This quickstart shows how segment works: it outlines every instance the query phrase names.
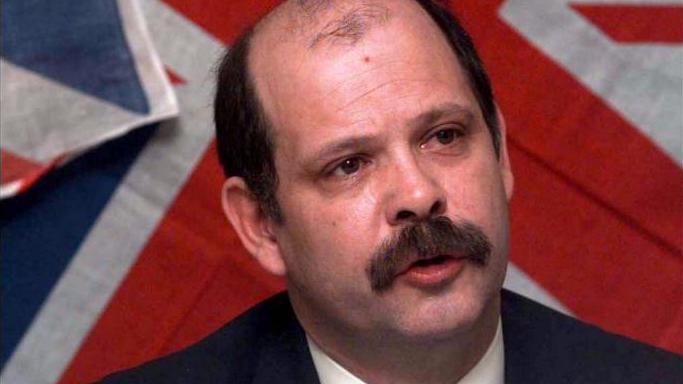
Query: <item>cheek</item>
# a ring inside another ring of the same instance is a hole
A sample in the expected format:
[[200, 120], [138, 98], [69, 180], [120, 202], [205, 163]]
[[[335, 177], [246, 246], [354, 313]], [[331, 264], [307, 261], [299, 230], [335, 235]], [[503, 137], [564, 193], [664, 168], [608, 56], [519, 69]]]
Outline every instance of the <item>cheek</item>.
[[364, 193], [351, 200], [328, 201], [312, 194], [296, 201], [283, 202], [282, 207], [286, 220], [283, 233], [279, 236], [281, 250], [289, 270], [295, 269], [307, 275], [307, 279], [318, 278], [340, 279], [351, 278], [357, 279], [364, 271], [370, 255], [377, 243], [373, 240], [376, 233], [376, 225], [372, 225], [375, 221], [371, 216], [377, 201], [371, 193]]
[[501, 268], [504, 275], [504, 268], [507, 258], [509, 245], [508, 222], [508, 204], [503, 183], [501, 179], [497, 178], [487, 188], [489, 199], [481, 204], [487, 209], [482, 213], [484, 222], [482, 224], [493, 246], [492, 262], [499, 268]]
[[296, 186], [289, 185], [289, 194], [281, 194], [279, 199], [286, 219], [286, 225], [299, 233], [300, 237], [310, 243], [315, 248], [324, 247], [337, 240], [350, 243], [359, 242], [364, 243], [367, 238], [376, 235], [376, 230], [381, 224], [380, 208], [374, 183], [368, 183], [352, 193], [329, 195], [320, 192], [318, 188], [312, 184], [305, 186], [301, 184]]
[[349, 230], [357, 236], [375, 234], [372, 228], [378, 228], [381, 224], [381, 210], [378, 197], [378, 192], [372, 183], [366, 186], [354, 196], [339, 203], [334, 203], [338, 208], [340, 228]]
[[449, 186], [449, 214], [458, 219], [465, 219], [473, 222], [482, 228], [496, 247], [505, 243], [507, 238], [507, 201], [501, 175], [493, 161], [484, 161], [481, 165], [448, 180]]

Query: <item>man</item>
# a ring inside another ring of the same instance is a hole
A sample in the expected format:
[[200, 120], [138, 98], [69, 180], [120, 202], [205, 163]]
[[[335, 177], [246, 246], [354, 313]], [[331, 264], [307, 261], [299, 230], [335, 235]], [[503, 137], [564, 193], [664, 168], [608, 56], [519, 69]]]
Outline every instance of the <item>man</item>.
[[683, 379], [683, 363], [677, 356], [602, 332], [501, 289], [506, 269], [508, 249], [507, 203], [513, 192], [513, 179], [505, 143], [505, 122], [494, 102], [488, 79], [467, 34], [444, 10], [428, 1], [298, 1], [283, 3], [240, 39], [220, 66], [215, 107], [219, 154], [227, 176], [222, 195], [224, 211], [247, 249], [268, 272], [286, 277], [288, 293], [266, 301], [198, 344], [186, 350], [107, 379], [112, 382], [347, 383], [672, 382]]

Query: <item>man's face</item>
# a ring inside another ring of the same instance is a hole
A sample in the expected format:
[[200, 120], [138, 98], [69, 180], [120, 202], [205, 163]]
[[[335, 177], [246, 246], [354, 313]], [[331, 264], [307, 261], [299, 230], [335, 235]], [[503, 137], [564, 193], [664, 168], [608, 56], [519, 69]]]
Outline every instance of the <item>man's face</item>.
[[[404, 337], [442, 337], [471, 327], [495, 302], [505, 274], [508, 239], [507, 201], [513, 184], [504, 150], [498, 159], [478, 104], [454, 55], [440, 31], [415, 4], [392, 2], [391, 19], [370, 29], [357, 44], [323, 42], [311, 50], [300, 41], [268, 44], [265, 37], [255, 40], [250, 64], [259, 97], [274, 128], [275, 160], [279, 183], [276, 195], [285, 219], [283, 224], [272, 224], [279, 254], [285, 265], [289, 291], [296, 311], [306, 328], [333, 327], [355, 335], [400, 335]], [[443, 215], [456, 223], [468, 222], [481, 229], [493, 247], [485, 266], [451, 255], [428, 267], [421, 267], [413, 257], [398, 269], [386, 289], [373, 289], [367, 272], [373, 256], [383, 243], [411, 224]]]

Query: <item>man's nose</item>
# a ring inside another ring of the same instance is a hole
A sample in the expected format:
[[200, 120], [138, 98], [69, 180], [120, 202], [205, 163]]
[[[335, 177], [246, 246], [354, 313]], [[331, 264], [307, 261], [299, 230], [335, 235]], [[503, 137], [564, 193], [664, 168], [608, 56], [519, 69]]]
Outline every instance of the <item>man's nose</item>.
[[386, 213], [388, 222], [392, 225], [400, 225], [409, 222], [418, 221], [443, 214], [446, 210], [446, 192], [436, 179], [423, 169], [414, 161], [407, 161], [394, 170], [393, 181], [385, 187], [389, 189]]

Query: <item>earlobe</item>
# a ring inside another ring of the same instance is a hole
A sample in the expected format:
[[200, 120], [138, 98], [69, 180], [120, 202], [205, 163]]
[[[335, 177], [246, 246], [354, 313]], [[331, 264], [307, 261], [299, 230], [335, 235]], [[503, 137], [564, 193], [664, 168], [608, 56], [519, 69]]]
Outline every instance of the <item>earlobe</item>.
[[272, 230], [272, 221], [263, 211], [259, 203], [242, 178], [238, 177], [230, 177], [224, 183], [221, 196], [223, 211], [239, 237], [242, 243], [247, 250], [265, 270], [275, 275], [282, 276], [286, 273], [286, 268], [276, 239]]
[[513, 195], [514, 185], [514, 180], [507, 148], [507, 142], [506, 135], [507, 129], [505, 120], [500, 108], [496, 105], [497, 118], [499, 123], [500, 139], [500, 145], [499, 162], [501, 169], [501, 173], [507, 199], [509, 201]]

